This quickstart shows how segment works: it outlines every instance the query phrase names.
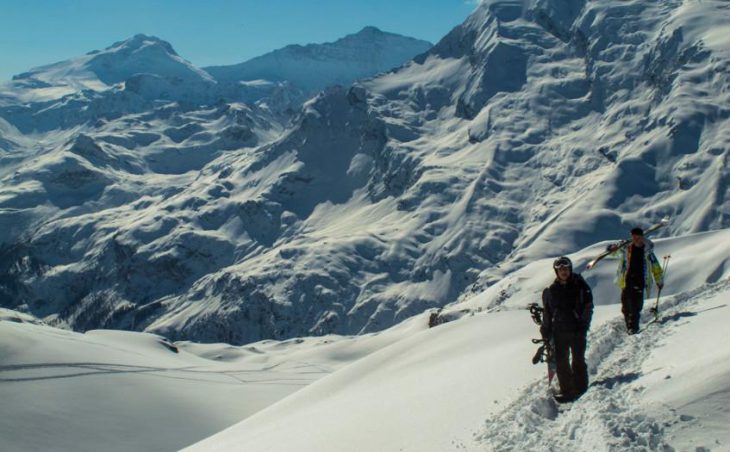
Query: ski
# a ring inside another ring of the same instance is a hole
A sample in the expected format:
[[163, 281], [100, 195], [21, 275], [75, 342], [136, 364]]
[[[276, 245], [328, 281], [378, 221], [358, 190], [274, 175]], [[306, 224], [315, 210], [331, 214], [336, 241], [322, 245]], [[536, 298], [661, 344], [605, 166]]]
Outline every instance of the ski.
[[[586, 269], [589, 270], [593, 268], [597, 263], [609, 255], [631, 243], [631, 239], [626, 239], [618, 242], [618, 248], [612, 251], [608, 250], [601, 253], [588, 263]], [[670, 221], [669, 217], [666, 217], [658, 223], [654, 225], [647, 229], [644, 233], [645, 236], [650, 234], [654, 232], [659, 229], [668, 225]]]

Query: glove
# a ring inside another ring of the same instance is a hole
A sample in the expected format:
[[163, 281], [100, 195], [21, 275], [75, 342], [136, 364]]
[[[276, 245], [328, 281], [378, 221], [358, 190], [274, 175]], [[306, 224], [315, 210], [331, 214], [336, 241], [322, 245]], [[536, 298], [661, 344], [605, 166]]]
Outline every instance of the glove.
[[664, 285], [663, 282], [659, 282], [661, 283], [657, 283], [657, 286], [659, 290], [662, 290]]

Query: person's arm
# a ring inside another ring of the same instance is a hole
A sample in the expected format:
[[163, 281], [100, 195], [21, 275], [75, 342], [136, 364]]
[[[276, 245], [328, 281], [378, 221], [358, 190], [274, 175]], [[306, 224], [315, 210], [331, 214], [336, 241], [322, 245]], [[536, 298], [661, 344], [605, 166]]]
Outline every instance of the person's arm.
[[587, 332], [590, 327], [590, 325], [592, 318], [594, 307], [592, 292], [591, 288], [583, 278], [579, 274], [578, 278], [579, 286], [579, 295], [581, 298], [579, 306], [581, 306], [581, 312], [579, 313], [579, 320], [583, 329]]
[[648, 258], [650, 266], [650, 269], [654, 278], [654, 280], [658, 288], [661, 289], [664, 284], [664, 273], [662, 268], [658, 260], [652, 251], [648, 251]]

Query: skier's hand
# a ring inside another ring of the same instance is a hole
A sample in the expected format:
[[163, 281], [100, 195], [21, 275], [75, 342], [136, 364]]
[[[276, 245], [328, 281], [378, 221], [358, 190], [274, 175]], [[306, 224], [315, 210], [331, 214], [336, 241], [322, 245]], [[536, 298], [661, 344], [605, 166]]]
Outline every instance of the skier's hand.
[[663, 282], [661, 282], [657, 284], [658, 289], [661, 290], [662, 290], [664, 285]]
[[615, 244], [609, 244], [606, 248], [607, 251], [612, 252], [616, 251], [619, 248], [617, 244], [613, 243]]

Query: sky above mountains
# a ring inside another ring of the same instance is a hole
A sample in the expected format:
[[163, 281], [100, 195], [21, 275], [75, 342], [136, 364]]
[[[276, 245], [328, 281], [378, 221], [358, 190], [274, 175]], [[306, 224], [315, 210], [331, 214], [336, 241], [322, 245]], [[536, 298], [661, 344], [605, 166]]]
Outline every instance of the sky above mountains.
[[367, 1], [339, 0], [323, 0], [308, 2], [288, 0], [257, 1], [211, 0], [207, 2], [162, 0], [154, 1], [130, 0], [125, 2], [81, 0], [41, 0], [32, 2], [9, 2], [3, 5], [3, 13], [0, 17], [0, 82], [34, 67], [59, 61], [98, 49], [140, 33], [157, 36], [170, 42], [179, 54], [198, 66], [235, 64], [287, 45], [330, 42], [371, 25], [387, 31], [430, 41], [435, 43], [455, 26], [461, 23], [474, 8], [476, 2], [469, 0], [371, 0]]

